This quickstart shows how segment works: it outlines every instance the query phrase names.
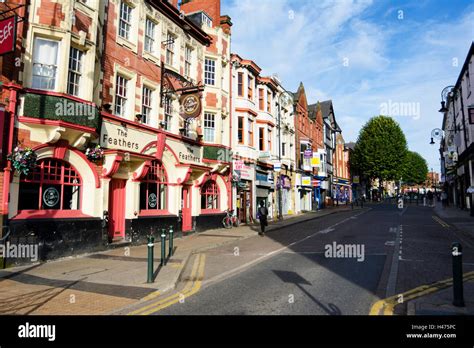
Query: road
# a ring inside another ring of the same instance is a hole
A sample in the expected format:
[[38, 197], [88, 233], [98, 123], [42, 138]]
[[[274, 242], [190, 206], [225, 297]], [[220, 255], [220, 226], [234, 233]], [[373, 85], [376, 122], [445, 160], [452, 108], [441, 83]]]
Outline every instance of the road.
[[[365, 211], [357, 210], [331, 215], [268, 233], [265, 237], [256, 236], [231, 244], [206, 251], [193, 257], [190, 261], [176, 293], [139, 305], [137, 314], [178, 315], [229, 315], [367, 315], [377, 300], [402, 293], [422, 285], [452, 277], [450, 247], [453, 241], [460, 240], [464, 246], [464, 272], [474, 271], [473, 241], [435, 218], [431, 208], [413, 205], [401, 210], [391, 204], [375, 204]], [[346, 250], [344, 254], [328, 254], [329, 248], [334, 246]], [[406, 305], [402, 303], [396, 310], [396, 314], [406, 314]], [[201, 279], [191, 287], [190, 281], [197, 276]]]

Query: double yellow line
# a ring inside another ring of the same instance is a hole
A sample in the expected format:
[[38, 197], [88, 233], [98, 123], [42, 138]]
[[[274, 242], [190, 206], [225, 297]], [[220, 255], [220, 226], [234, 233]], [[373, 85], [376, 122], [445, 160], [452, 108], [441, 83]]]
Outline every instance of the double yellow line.
[[[452, 278], [451, 278], [428, 285], [423, 285], [419, 287], [415, 288], [404, 293], [395, 295], [388, 298], [377, 301], [372, 307], [370, 311], [369, 315], [393, 315], [394, 309], [398, 304], [403, 303], [407, 301], [415, 299], [419, 297], [433, 293], [448, 287], [452, 286], [453, 282]], [[463, 274], [463, 281], [467, 282], [468, 281], [474, 280], [474, 271]], [[398, 302], [401, 298], [402, 302]]]
[[445, 227], [449, 227], [449, 224], [448, 224], [442, 220], [438, 217], [436, 216], [432, 216], [432, 218], [442, 226]]
[[193, 264], [192, 271], [190, 277], [182, 291], [150, 304], [127, 314], [130, 315], [148, 315], [159, 311], [170, 306], [183, 301], [188, 297], [192, 296], [200, 290], [202, 283], [204, 272], [206, 254], [198, 254], [195, 259]]

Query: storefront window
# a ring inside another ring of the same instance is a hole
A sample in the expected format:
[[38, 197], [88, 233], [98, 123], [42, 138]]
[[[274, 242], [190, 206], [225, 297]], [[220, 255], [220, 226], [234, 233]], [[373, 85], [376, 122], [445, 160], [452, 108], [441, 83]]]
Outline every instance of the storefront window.
[[211, 180], [208, 180], [203, 186], [201, 190], [201, 209], [204, 210], [218, 210], [219, 208], [219, 194], [217, 185], [215, 181]]
[[45, 159], [40, 161], [35, 169], [26, 176], [22, 176], [20, 180], [18, 210], [80, 210], [80, 193], [82, 182], [80, 177], [76, 169], [66, 162], [53, 159]]
[[166, 210], [167, 182], [166, 171], [162, 165], [157, 161], [153, 161], [144, 180], [140, 184], [140, 210]]

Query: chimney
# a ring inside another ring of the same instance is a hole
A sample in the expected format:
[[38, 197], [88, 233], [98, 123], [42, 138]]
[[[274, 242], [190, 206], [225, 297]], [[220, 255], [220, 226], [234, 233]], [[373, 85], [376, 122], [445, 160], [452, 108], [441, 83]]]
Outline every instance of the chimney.
[[220, 4], [221, 6], [220, 0], [182, 0], [180, 10], [184, 11], [187, 14], [195, 12], [203, 11], [210, 16], [212, 20], [213, 26], [219, 26], [221, 17], [220, 12]]

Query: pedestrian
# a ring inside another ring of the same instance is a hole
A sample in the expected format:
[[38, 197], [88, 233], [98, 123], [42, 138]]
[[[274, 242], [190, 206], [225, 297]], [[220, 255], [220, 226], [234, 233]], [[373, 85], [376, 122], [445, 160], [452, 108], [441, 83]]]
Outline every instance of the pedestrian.
[[265, 203], [262, 199], [262, 201], [260, 201], [260, 206], [258, 209], [258, 216], [260, 223], [261, 232], [259, 234], [260, 236], [264, 236], [265, 232], [265, 226], [268, 226], [268, 221], [267, 219], [268, 215], [268, 210], [266, 206], [265, 208]]
[[430, 189], [427, 193], [428, 203], [428, 204], [431, 208], [433, 205], [433, 193]]
[[447, 206], [448, 196], [447, 192], [445, 191], [443, 191], [441, 195], [441, 199], [443, 208], [445, 208]]

